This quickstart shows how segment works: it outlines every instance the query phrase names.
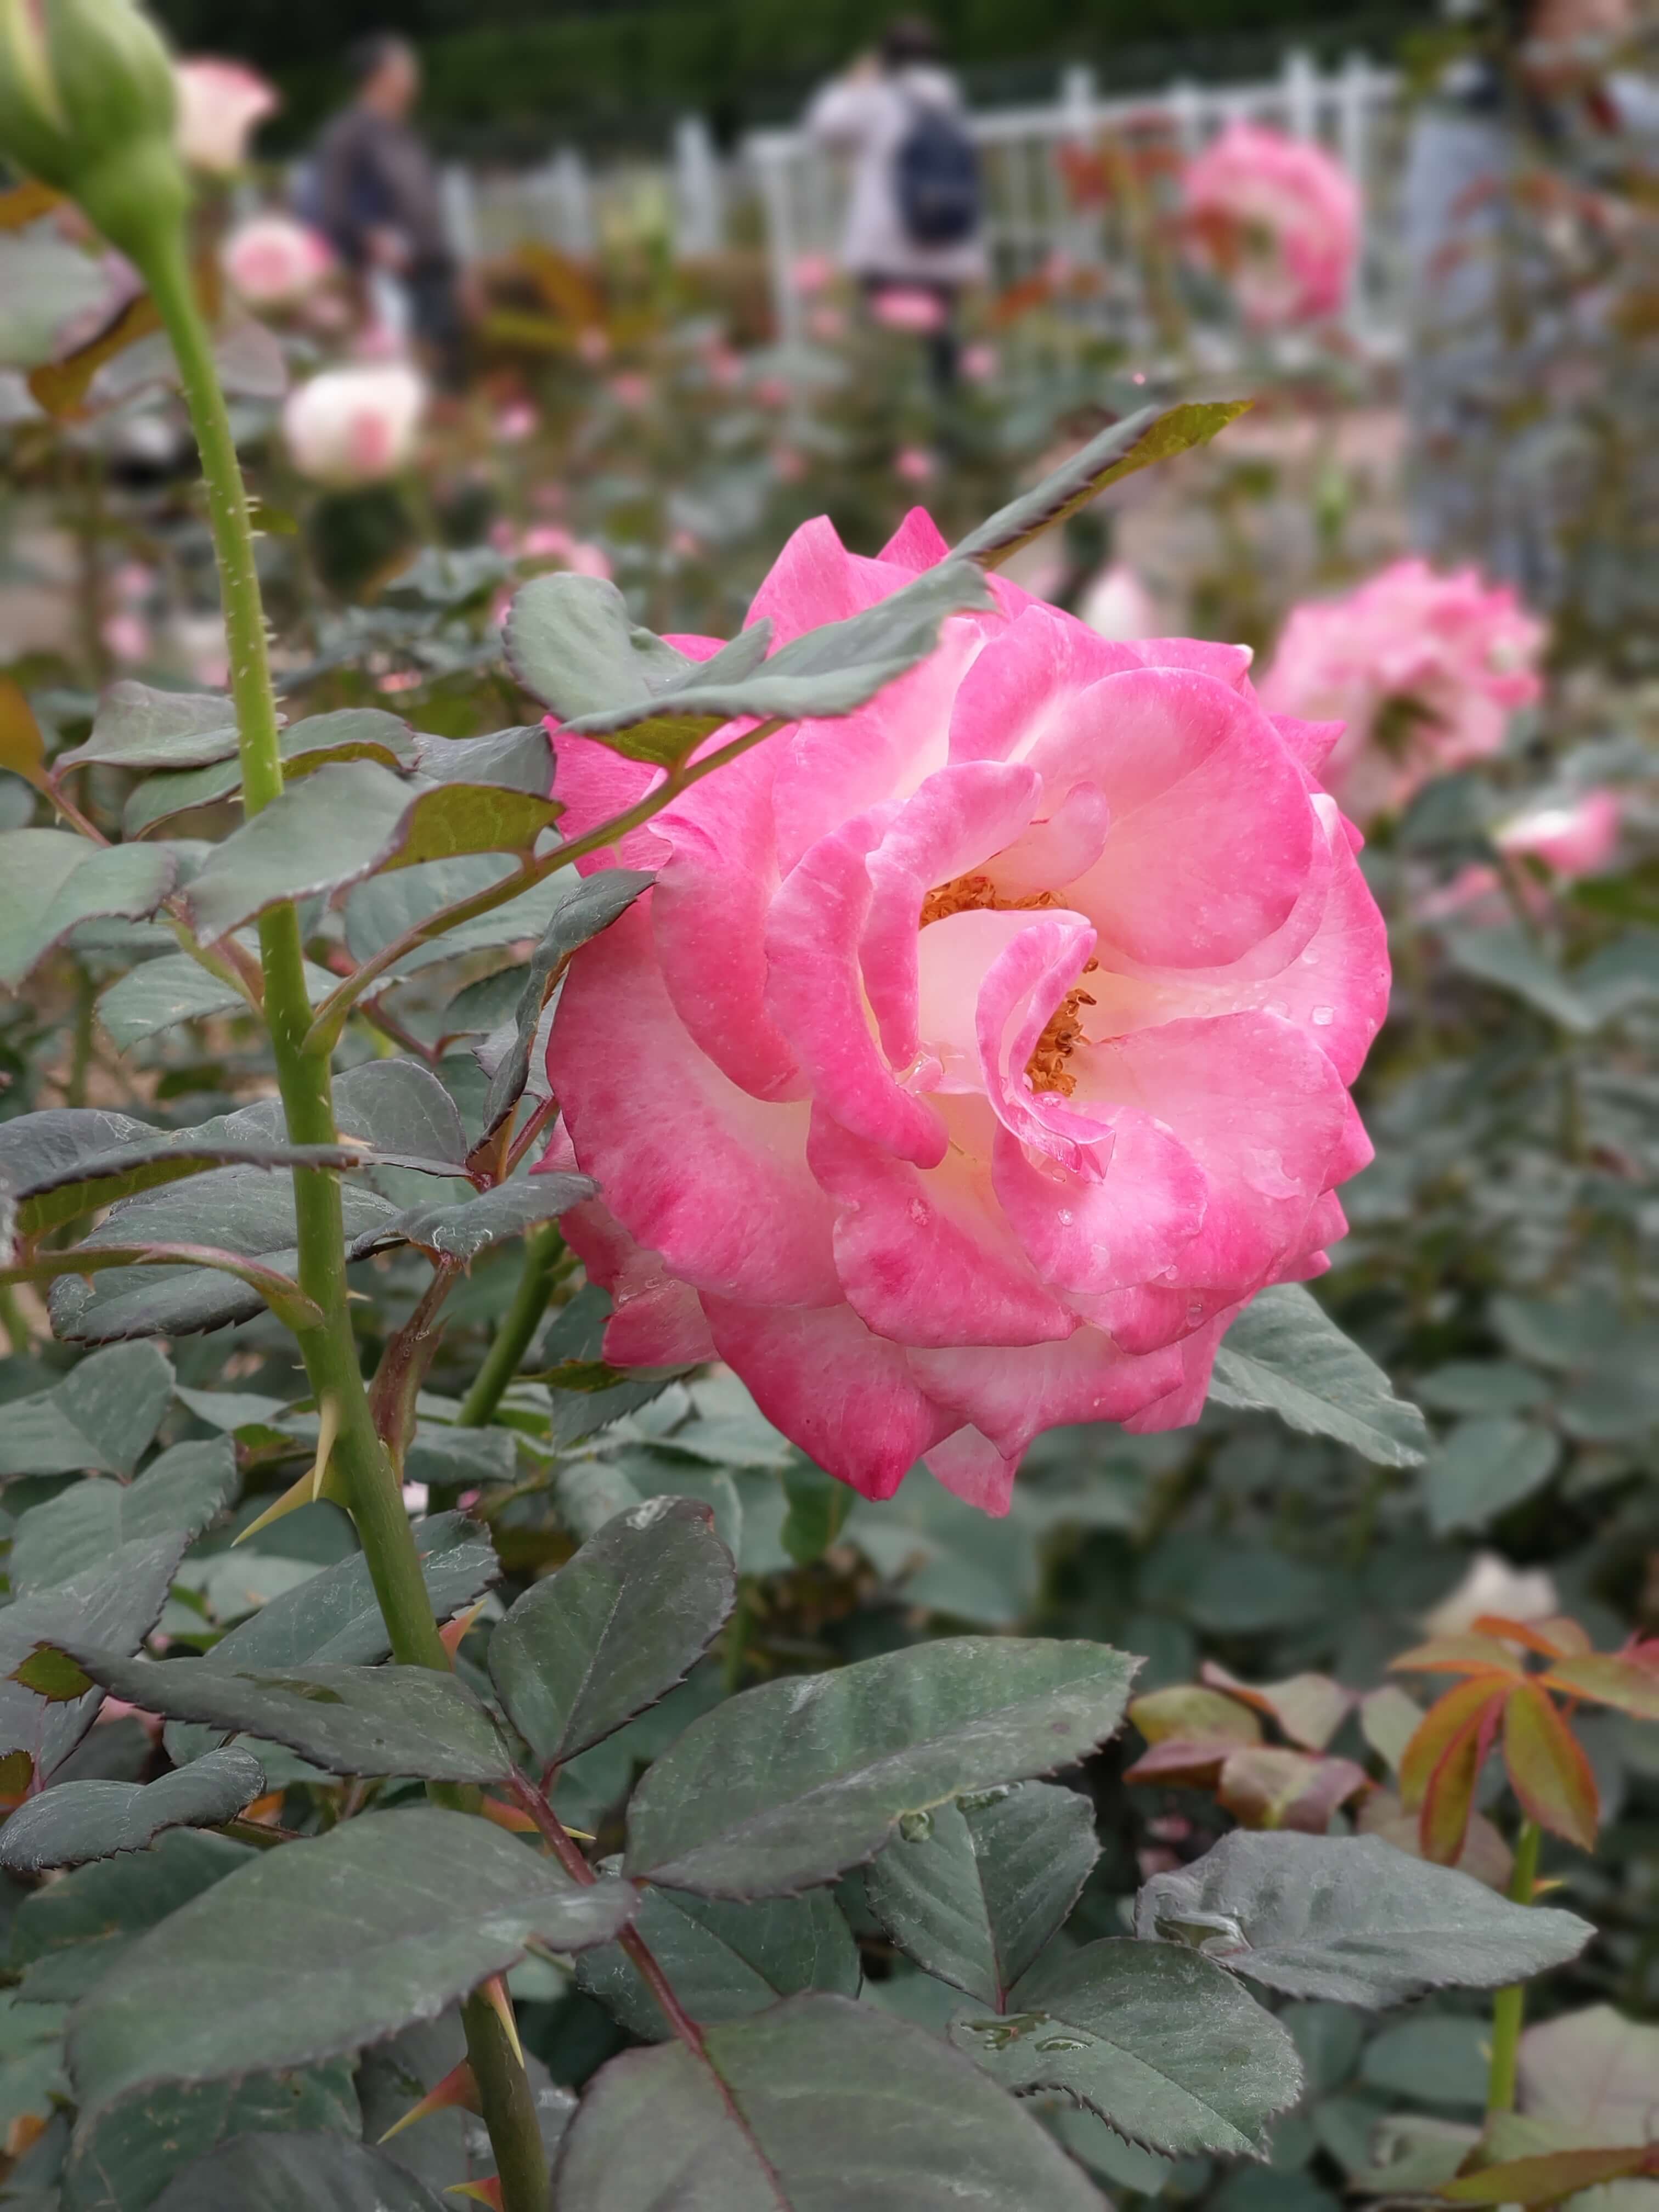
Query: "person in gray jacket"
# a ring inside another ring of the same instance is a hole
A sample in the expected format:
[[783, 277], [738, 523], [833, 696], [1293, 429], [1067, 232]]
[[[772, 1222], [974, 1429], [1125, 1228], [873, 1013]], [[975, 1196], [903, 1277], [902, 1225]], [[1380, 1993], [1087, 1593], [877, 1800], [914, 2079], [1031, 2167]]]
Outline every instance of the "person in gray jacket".
[[941, 46], [935, 27], [924, 18], [905, 17], [890, 27], [876, 55], [863, 58], [818, 94], [807, 113], [807, 130], [818, 143], [852, 159], [851, 188], [841, 249], [843, 265], [860, 282], [878, 319], [895, 295], [933, 301], [933, 328], [925, 328], [935, 381], [943, 387], [954, 383], [957, 361], [956, 313], [961, 291], [987, 274], [978, 156], [964, 125], [960, 89], [941, 64]]
[[418, 59], [409, 43], [390, 33], [368, 37], [350, 50], [347, 63], [356, 88], [353, 100], [327, 126], [318, 145], [313, 183], [317, 222], [346, 265], [366, 283], [389, 280], [403, 295], [412, 335], [443, 384], [457, 387], [465, 378], [465, 327], [459, 274], [444, 222], [437, 170], [426, 145], [409, 120], [422, 85]]

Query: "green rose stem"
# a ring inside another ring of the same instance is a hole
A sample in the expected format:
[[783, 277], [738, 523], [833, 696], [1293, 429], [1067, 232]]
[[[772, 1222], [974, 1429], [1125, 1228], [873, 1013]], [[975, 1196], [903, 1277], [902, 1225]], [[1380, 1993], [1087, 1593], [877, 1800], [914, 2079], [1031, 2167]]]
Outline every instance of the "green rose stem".
[[[1519, 2046], [1524, 2014], [1525, 1989], [1521, 1984], [1498, 1990], [1493, 1998], [1493, 2024], [1487, 2105], [1488, 2116], [1513, 2111], [1516, 2096]], [[1507, 1894], [1512, 1901], [1529, 1906], [1534, 1899], [1541, 1835], [1540, 1826], [1531, 1819], [1523, 1819], [1517, 1835], [1513, 1870]]]
[[[324, 1317], [319, 1326], [296, 1332], [307, 1373], [319, 1405], [332, 1402], [339, 1425], [331, 1461], [341, 1477], [397, 1660], [444, 1669], [451, 1662], [438, 1632], [395, 1470], [375, 1426], [347, 1307], [343, 1220], [338, 1183], [331, 1171], [301, 1170], [294, 1174], [300, 1282]], [[245, 489], [225, 402], [190, 275], [181, 225], [158, 222], [141, 264], [173, 346], [200, 455], [222, 588], [246, 815], [252, 816], [282, 793], [283, 781], [264, 614]], [[306, 1048], [312, 1018], [305, 988], [301, 931], [295, 906], [284, 902], [264, 914], [258, 925], [264, 1005], [289, 1138], [295, 1143], [336, 1143], [329, 1048]], [[469, 2056], [496, 2160], [505, 2212], [548, 2212], [551, 2175], [527, 2078], [501, 2023], [486, 2001], [475, 1996], [462, 2008]]]
[[516, 1372], [547, 1307], [553, 1287], [568, 1266], [567, 1247], [556, 1224], [549, 1224], [527, 1237], [522, 1272], [513, 1303], [496, 1333], [457, 1418], [458, 1426], [477, 1428], [487, 1425], [501, 1398]]

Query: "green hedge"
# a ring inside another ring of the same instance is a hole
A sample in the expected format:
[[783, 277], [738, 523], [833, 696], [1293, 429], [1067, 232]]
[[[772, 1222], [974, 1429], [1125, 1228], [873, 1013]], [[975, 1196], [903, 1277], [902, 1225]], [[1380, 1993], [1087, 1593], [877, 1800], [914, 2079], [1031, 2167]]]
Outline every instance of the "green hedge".
[[[272, 147], [301, 142], [340, 92], [339, 54], [352, 38], [391, 25], [419, 40], [428, 61], [427, 125], [443, 144], [475, 154], [529, 155], [557, 140], [659, 144], [672, 117], [694, 109], [709, 115], [724, 135], [792, 115], [813, 85], [873, 38], [896, 9], [893, 0], [673, 0], [667, 4], [547, 9], [511, 0], [160, 0], [161, 10], [182, 46], [240, 53], [274, 73], [289, 102]], [[1288, 37], [1333, 56], [1356, 44], [1385, 52], [1401, 32], [1431, 21], [1433, 9], [1413, 0], [1328, 0], [1314, 21], [1308, 0], [936, 0], [933, 9], [974, 96], [982, 102], [1044, 96], [1066, 60], [1091, 61], [1105, 87], [1153, 85], [1176, 72], [1219, 78], [1269, 70]]]

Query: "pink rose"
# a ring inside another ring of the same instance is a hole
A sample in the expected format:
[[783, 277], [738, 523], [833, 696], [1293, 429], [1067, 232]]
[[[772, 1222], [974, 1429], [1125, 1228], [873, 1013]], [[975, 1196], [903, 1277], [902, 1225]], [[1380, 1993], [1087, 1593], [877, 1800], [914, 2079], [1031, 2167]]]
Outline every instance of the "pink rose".
[[945, 307], [937, 294], [919, 288], [889, 286], [876, 291], [871, 301], [871, 311], [878, 321], [890, 330], [921, 335], [938, 331], [945, 320]]
[[1616, 793], [1599, 787], [1567, 803], [1538, 805], [1511, 817], [1494, 831], [1493, 842], [1504, 851], [1538, 858], [1564, 878], [1571, 879], [1599, 871], [1612, 858], [1620, 837], [1621, 807]]
[[996, 348], [988, 343], [978, 341], [963, 347], [960, 361], [961, 374], [968, 381], [977, 383], [988, 382], [996, 376], [1000, 367], [1000, 357]]
[[1278, 327], [1334, 315], [1344, 303], [1361, 244], [1359, 200], [1353, 181], [1337, 161], [1314, 143], [1243, 121], [1234, 121], [1188, 167], [1183, 181], [1183, 201], [1192, 253], [1231, 282], [1246, 319], [1259, 328]]
[[325, 240], [308, 227], [282, 213], [270, 212], [249, 218], [233, 229], [222, 248], [221, 262], [228, 281], [246, 302], [256, 307], [278, 307], [295, 302], [307, 294], [329, 270], [333, 256]]
[[937, 465], [933, 456], [924, 449], [908, 446], [897, 451], [893, 462], [894, 473], [902, 482], [914, 484], [927, 483], [935, 473]]
[[178, 99], [175, 143], [187, 164], [210, 173], [230, 174], [246, 160], [248, 141], [256, 125], [280, 106], [279, 96], [270, 83], [241, 64], [205, 57], [178, 62], [174, 73]]
[[790, 275], [793, 289], [802, 297], [812, 296], [826, 289], [834, 281], [835, 267], [829, 256], [822, 253], [810, 252], [798, 256], [792, 265]]
[[[1107, 1419], [1146, 1431], [1196, 1418], [1222, 1331], [1260, 1287], [1317, 1274], [1345, 1224], [1334, 1189], [1371, 1156], [1347, 1090], [1385, 1010], [1389, 974], [1383, 930], [1337, 809], [1312, 776], [1330, 732], [1271, 720], [1250, 690], [1241, 649], [1179, 640], [1117, 645], [995, 577], [996, 612], [951, 618], [934, 655], [847, 719], [797, 724], [700, 784], [597, 860], [657, 871], [653, 889], [573, 960], [553, 1025], [548, 1065], [564, 1121], [544, 1167], [578, 1161], [603, 1194], [565, 1218], [567, 1235], [614, 1300], [605, 1357], [622, 1365], [725, 1359], [772, 1420], [823, 1467], [872, 1498], [889, 1496], [919, 1455], [961, 1497], [1000, 1513], [1027, 1443], [1051, 1425]], [[849, 556], [823, 518], [797, 531], [753, 603], [782, 641], [879, 601], [945, 555], [938, 530], [915, 510], [878, 560]], [[556, 784], [575, 836], [638, 800], [659, 773], [556, 728]], [[705, 659], [714, 640], [676, 640]]]
[[313, 377], [290, 393], [283, 410], [283, 429], [294, 463], [302, 474], [335, 487], [360, 485], [392, 476], [410, 459], [426, 398], [425, 383], [415, 370], [401, 362], [333, 368]]
[[495, 417], [495, 434], [499, 443], [521, 443], [533, 435], [538, 426], [538, 417], [536, 409], [527, 402], [515, 402], [503, 408]]
[[1261, 688], [1269, 711], [1346, 724], [1323, 776], [1349, 816], [1364, 823], [1379, 813], [1398, 811], [1429, 777], [1499, 750], [1510, 712], [1540, 696], [1537, 661], [1547, 633], [1506, 586], [1488, 586], [1474, 568], [1441, 576], [1418, 558], [1397, 562], [1340, 599], [1305, 604], [1292, 610]]
[[561, 525], [537, 524], [525, 531], [520, 544], [520, 556], [525, 558], [557, 560], [565, 568], [581, 574], [608, 580], [611, 573], [610, 561], [601, 547], [577, 538]]
[[640, 411], [649, 404], [652, 395], [650, 381], [647, 376], [638, 372], [624, 371], [611, 378], [609, 387], [611, 396], [618, 405], [630, 411]]

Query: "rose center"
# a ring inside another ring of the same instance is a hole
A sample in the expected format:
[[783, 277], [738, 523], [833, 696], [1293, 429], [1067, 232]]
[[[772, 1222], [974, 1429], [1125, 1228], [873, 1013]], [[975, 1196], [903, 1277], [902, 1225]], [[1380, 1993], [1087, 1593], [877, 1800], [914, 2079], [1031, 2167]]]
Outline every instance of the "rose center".
[[[1076, 1046], [1084, 1040], [1081, 1009], [1097, 1002], [1079, 984], [1068, 993], [1045, 1027], [1025, 1065], [1024, 1073], [1035, 1091], [1072, 1095], [1077, 1082], [1066, 1064]], [[968, 872], [929, 890], [921, 904], [919, 924], [921, 928], [958, 913], [976, 910], [1019, 911], [1053, 908], [1059, 903], [1054, 894], [1046, 890], [1014, 898], [1001, 893], [988, 875]], [[1085, 965], [1085, 975], [1097, 969], [1098, 961], [1092, 957]]]

